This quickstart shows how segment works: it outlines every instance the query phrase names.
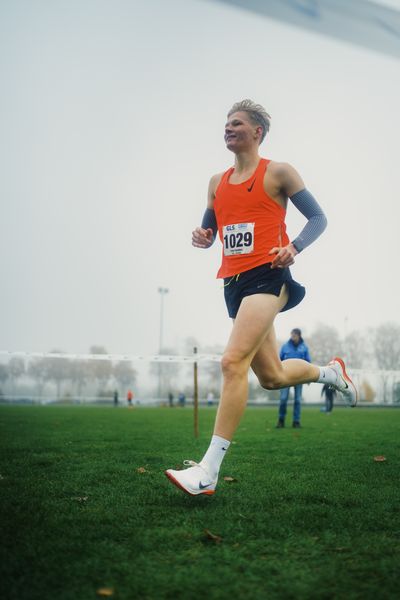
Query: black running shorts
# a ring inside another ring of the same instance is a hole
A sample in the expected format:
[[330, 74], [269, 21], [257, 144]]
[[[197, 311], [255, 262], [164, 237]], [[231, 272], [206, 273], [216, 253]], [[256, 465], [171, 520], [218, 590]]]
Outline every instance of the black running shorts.
[[301, 302], [305, 295], [305, 288], [293, 280], [289, 268], [277, 268], [271, 269], [271, 263], [267, 263], [244, 272], [224, 279], [224, 294], [229, 316], [235, 318], [239, 309], [242, 299], [247, 296], [264, 293], [279, 296], [283, 285], [286, 284], [289, 296], [288, 301], [281, 312], [288, 310]]

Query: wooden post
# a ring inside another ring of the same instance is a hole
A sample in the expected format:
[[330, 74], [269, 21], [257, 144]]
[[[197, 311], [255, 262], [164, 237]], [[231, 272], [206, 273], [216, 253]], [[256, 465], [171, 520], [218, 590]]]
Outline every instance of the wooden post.
[[[194, 435], [197, 439], [199, 434], [198, 425], [198, 367], [196, 359], [194, 362]], [[197, 353], [197, 347], [194, 347], [193, 350], [194, 355], [198, 354]]]

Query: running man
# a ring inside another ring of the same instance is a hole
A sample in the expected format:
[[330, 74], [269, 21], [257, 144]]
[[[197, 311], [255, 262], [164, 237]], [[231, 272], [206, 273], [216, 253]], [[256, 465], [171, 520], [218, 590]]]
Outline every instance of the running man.
[[[209, 183], [208, 202], [201, 226], [196, 228], [192, 235], [192, 245], [202, 249], [210, 247], [218, 234], [223, 247], [222, 262], [217, 277], [224, 279], [225, 299], [229, 316], [234, 320], [231, 334], [221, 361], [223, 379], [222, 392], [210, 445], [200, 463], [186, 460], [184, 470], [166, 470], [166, 476], [179, 488], [192, 495], [214, 494], [217, 483], [220, 466], [246, 407], [248, 392], [248, 372], [251, 367], [263, 388], [272, 390], [311, 382], [328, 383], [343, 394], [352, 407], [357, 403], [357, 390], [346, 372], [344, 362], [339, 358], [334, 358], [327, 366], [319, 367], [300, 359], [280, 360], [273, 323], [278, 313], [292, 308], [304, 298], [305, 289], [292, 279], [289, 268], [294, 262], [295, 256], [316, 240], [326, 227], [326, 217], [314, 197], [306, 188], [300, 176], [292, 166], [259, 157], [259, 146], [270, 128], [270, 117], [263, 107], [247, 99], [235, 104], [229, 112], [225, 130], [225, 144], [235, 156], [234, 166], [227, 171], [213, 176]], [[301, 232], [291, 243], [286, 232], [285, 218], [288, 198], [308, 220]]]

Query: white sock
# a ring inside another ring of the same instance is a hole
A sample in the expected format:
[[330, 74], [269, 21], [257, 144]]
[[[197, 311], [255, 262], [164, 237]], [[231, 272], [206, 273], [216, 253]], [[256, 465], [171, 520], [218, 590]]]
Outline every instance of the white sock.
[[336, 384], [337, 380], [337, 375], [336, 371], [332, 368], [328, 366], [323, 366], [325, 367], [319, 367], [320, 373], [319, 378], [316, 382], [324, 384], [326, 383], [331, 384]]
[[201, 462], [201, 464], [205, 464], [207, 470], [212, 478], [216, 479], [218, 475], [222, 461], [231, 442], [217, 435], [213, 435], [211, 441], [210, 445], [208, 449]]

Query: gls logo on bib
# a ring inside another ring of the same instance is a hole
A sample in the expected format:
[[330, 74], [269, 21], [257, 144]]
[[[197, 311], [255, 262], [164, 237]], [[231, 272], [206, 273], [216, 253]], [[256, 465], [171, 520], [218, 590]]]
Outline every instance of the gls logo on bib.
[[223, 238], [224, 256], [248, 254], [253, 252], [254, 248], [254, 223], [241, 223], [237, 224], [231, 224], [223, 227]]

